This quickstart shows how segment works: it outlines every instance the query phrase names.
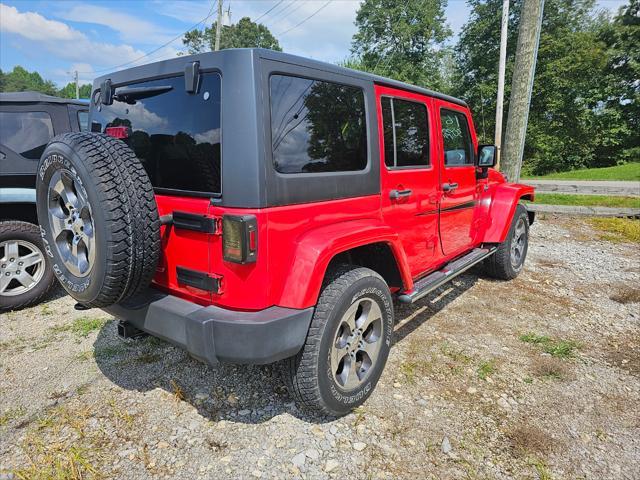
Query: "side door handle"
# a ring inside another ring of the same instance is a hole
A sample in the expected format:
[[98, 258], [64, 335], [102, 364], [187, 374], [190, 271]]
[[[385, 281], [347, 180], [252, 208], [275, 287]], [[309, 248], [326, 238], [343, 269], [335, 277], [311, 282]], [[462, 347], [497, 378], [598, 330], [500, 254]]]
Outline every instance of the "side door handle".
[[457, 184], [459, 183], [444, 183], [442, 186], [442, 188], [443, 192], [448, 193], [446, 192], [451, 192], [457, 189], [459, 185]]
[[390, 197], [393, 201], [394, 200], [411, 196], [413, 190], [409, 189], [404, 189], [406, 190], [391, 190], [390, 193]]

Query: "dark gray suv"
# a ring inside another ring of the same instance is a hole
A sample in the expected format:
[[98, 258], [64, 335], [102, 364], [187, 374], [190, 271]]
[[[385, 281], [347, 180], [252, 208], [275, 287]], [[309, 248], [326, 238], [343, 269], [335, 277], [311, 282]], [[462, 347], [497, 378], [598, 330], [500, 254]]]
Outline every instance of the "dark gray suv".
[[13, 310], [37, 303], [49, 292], [55, 283], [55, 278], [45, 259], [40, 232], [37, 224], [35, 184], [38, 161], [51, 137], [62, 133], [86, 130], [88, 115], [88, 102], [59, 98], [34, 92], [17, 92], [13, 93], [0, 93], [0, 311]]

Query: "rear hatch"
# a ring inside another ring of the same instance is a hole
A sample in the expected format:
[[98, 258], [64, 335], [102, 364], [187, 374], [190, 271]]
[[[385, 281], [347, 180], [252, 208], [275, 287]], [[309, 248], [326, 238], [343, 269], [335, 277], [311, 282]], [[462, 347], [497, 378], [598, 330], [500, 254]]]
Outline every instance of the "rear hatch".
[[95, 101], [96, 91], [91, 109], [91, 131], [105, 133], [121, 139], [131, 147], [141, 161], [155, 189], [160, 216], [171, 214], [182, 223], [183, 228], [162, 226], [163, 253], [154, 282], [159, 287], [181, 297], [204, 304], [211, 302], [213, 290], [205, 285], [212, 269], [211, 253], [221, 241], [220, 236], [215, 234], [215, 221], [211, 219], [211, 199], [221, 197], [221, 78], [217, 72], [206, 72], [201, 74], [195, 93], [187, 91], [183, 74], [159, 79], [112, 86], [113, 104], [107, 105]]

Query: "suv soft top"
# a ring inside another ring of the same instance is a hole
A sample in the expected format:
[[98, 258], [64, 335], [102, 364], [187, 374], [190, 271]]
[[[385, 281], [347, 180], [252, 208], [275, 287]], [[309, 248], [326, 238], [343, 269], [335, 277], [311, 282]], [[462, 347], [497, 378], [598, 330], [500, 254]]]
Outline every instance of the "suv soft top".
[[104, 75], [94, 80], [94, 89], [100, 86], [101, 82], [110, 78], [114, 84], [138, 78], [148, 79], [157, 77], [168, 73], [183, 72], [186, 63], [204, 60], [208, 58], [224, 56], [227, 64], [236, 61], [242, 62], [248, 50], [257, 58], [287, 63], [303, 67], [311, 68], [325, 72], [348, 76], [366, 81], [371, 81], [377, 84], [385, 85], [442, 99], [466, 107], [467, 103], [460, 99], [424, 88], [376, 75], [294, 55], [261, 48], [254, 48], [250, 49], [227, 49], [217, 52], [210, 52], [188, 56], [183, 56], [168, 60], [148, 64]]
[[0, 93], [0, 103], [46, 103], [69, 104], [84, 106], [88, 106], [88, 100], [82, 100], [62, 98], [43, 94], [38, 92], [28, 91], [23, 92], [10, 92]]

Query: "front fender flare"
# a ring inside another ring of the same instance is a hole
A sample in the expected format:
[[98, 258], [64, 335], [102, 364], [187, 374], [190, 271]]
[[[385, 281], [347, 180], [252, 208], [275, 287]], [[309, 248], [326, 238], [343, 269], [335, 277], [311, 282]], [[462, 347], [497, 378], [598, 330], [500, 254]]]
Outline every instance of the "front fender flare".
[[482, 239], [483, 243], [501, 243], [506, 239], [515, 211], [519, 202], [523, 197], [530, 200], [534, 200], [534, 187], [522, 184], [505, 183], [495, 185], [486, 192], [481, 199], [481, 207], [486, 209], [487, 221], [487, 226]]
[[290, 270], [287, 276], [287, 283], [280, 299], [279, 306], [292, 308], [307, 308], [316, 304], [328, 265], [334, 256], [353, 248], [374, 243], [385, 243], [390, 246], [398, 266], [405, 289], [412, 288], [413, 284], [404, 250], [401, 245], [397, 232], [377, 219], [367, 219], [342, 222], [317, 228], [304, 233], [297, 241], [295, 246]]

